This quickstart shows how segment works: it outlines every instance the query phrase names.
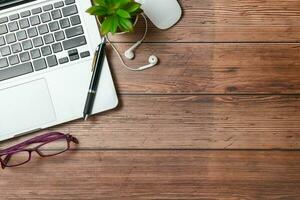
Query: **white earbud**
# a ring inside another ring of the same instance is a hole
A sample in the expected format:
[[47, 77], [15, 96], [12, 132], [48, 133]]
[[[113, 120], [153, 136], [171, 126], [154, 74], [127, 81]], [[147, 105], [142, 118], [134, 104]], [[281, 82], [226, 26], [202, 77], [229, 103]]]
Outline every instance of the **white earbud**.
[[127, 50], [125, 51], [124, 55], [126, 58], [131, 60], [134, 59], [135, 55], [134, 50], [140, 45], [142, 41], [139, 41], [136, 43], [131, 47]]
[[140, 70], [145, 70], [149, 68], [153, 67], [158, 64], [159, 60], [155, 55], [151, 55], [148, 60], [149, 62], [149, 64], [138, 68], [137, 70], [142, 71]]

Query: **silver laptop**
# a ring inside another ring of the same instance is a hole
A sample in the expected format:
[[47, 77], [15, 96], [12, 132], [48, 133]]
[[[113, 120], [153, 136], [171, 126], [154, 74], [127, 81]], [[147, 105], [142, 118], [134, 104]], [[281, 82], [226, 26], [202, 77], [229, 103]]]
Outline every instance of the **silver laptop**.
[[[95, 18], [85, 12], [91, 5], [90, 0], [0, 0], [0, 117], [0, 141], [42, 129], [83, 117], [83, 110], [92, 73], [91, 69], [94, 51], [101, 39], [98, 30]], [[94, 107], [93, 114], [111, 109], [117, 106], [118, 100], [108, 64], [106, 59], [102, 72]]]

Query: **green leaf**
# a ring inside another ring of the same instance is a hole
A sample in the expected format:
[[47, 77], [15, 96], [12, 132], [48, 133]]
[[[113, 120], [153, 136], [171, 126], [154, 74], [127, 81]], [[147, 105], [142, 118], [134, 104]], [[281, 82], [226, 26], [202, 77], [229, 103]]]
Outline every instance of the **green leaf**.
[[141, 6], [139, 3], [133, 2], [131, 2], [127, 4], [123, 9], [130, 13], [132, 13], [139, 10]]
[[131, 18], [131, 17], [130, 13], [122, 9], [118, 9], [116, 13], [117, 13], [117, 15], [123, 18]]
[[117, 31], [118, 23], [118, 17], [114, 15], [112, 16], [108, 16], [103, 22], [101, 26], [101, 31], [102, 35], [105, 35], [110, 32], [115, 33]]
[[105, 7], [99, 6], [93, 6], [89, 8], [86, 12], [87, 12], [92, 15], [94, 15], [105, 16], [107, 13], [107, 9]]
[[95, 5], [100, 6], [106, 7], [107, 5], [105, 1], [106, 0], [95, 0], [93, 1]]
[[117, 32], [118, 24], [119, 21], [118, 16], [114, 15], [113, 17], [112, 15], [112, 20], [110, 32], [112, 33], [116, 33]]
[[110, 30], [110, 21], [108, 18], [104, 20], [101, 26], [101, 31], [102, 35], [106, 35]]
[[119, 26], [121, 30], [131, 32], [133, 29], [133, 25], [131, 21], [131, 20], [124, 18], [120, 17], [119, 20]]
[[111, 0], [112, 4], [113, 4], [117, 7], [120, 8], [118, 7], [123, 6], [133, 1], [131, 0]]

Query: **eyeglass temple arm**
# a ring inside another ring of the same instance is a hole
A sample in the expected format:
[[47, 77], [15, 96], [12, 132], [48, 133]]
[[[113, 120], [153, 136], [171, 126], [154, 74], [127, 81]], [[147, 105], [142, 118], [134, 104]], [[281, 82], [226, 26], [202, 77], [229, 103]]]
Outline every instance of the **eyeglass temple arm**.
[[34, 143], [45, 142], [49, 140], [49, 137], [53, 137], [56, 138], [54, 137], [60, 138], [58, 137], [64, 136], [64, 134], [57, 132], [53, 132], [43, 135], [41, 135], [36, 137], [23, 142], [19, 144], [13, 146], [6, 149], [1, 150], [1, 152], [5, 152], [10, 151], [17, 150], [25, 146], [27, 146]]
[[53, 139], [57, 139], [65, 137], [65, 136], [64, 134], [56, 133], [58, 134], [48, 135], [41, 135], [44, 137], [41, 137], [33, 138], [32, 141], [29, 142], [34, 143], [46, 142], [52, 139], [55, 140]]
[[56, 135], [50, 135], [46, 137], [39, 138], [34, 140], [33, 143], [46, 142], [50, 140], [48, 139], [53, 139], [53, 140], [66, 137], [69, 141], [73, 141], [74, 143], [78, 144], [79, 142], [77, 138], [69, 134], [65, 134], [67, 135], [60, 133], [58, 131]]

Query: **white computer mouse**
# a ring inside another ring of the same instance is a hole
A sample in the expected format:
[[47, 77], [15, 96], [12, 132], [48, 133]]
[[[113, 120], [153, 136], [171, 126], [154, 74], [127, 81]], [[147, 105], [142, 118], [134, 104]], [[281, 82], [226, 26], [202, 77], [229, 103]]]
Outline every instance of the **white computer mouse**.
[[177, 23], [181, 17], [182, 13], [182, 10], [177, 0], [135, 0], [136, 2], [141, 4], [141, 8], [142, 8], [145, 14], [152, 22], [155, 26], [161, 29], [167, 29], [171, 27]]

